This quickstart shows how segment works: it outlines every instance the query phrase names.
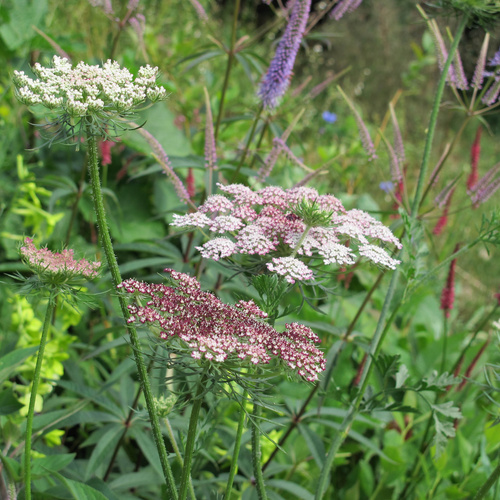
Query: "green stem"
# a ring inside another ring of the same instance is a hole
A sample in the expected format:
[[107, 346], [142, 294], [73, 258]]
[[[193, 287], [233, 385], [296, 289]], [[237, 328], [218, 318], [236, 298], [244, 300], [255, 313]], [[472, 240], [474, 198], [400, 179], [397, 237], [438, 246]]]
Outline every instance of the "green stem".
[[[367, 387], [369, 378], [373, 367], [373, 362], [381, 348], [382, 342], [391, 322], [390, 320], [384, 325], [396, 287], [399, 274], [399, 268], [394, 273], [384, 302], [377, 326], [370, 347], [370, 352], [363, 370], [360, 383], [361, 387], [357, 396], [351, 405], [345, 418], [341, 425], [338, 433], [332, 443], [326, 457], [325, 463], [322, 469], [316, 493], [315, 499], [320, 500], [324, 495], [327, 481], [336, 453], [347, 436], [358, 410]], [[438, 84], [430, 119], [423, 157], [416, 190], [411, 212], [411, 218], [414, 222], [417, 217], [422, 195], [425, 178], [428, 167], [440, 104], [446, 81], [446, 77], [467, 21], [467, 16], [463, 16], [451, 47]], [[398, 310], [397, 306], [392, 315], [393, 318]]]
[[[152, 427], [153, 435], [160, 459], [165, 480], [172, 499], [177, 500], [177, 493], [173, 476], [169, 463], [164, 441], [155, 407], [153, 396], [144, 359], [140, 347], [136, 329], [132, 324], [128, 324], [129, 314], [126, 301], [122, 294], [117, 294], [121, 310], [130, 339], [145, 400]], [[99, 239], [104, 251], [115, 289], [122, 281], [116, 257], [114, 253], [106, 217], [99, 175], [97, 141], [96, 137], [92, 135], [91, 131], [87, 129], [88, 143], [88, 163], [91, 180], [93, 198], [99, 233]]]
[[[254, 402], [252, 418], [251, 433], [252, 457], [253, 471], [259, 500], [267, 500], [261, 464], [260, 432], [257, 421], [261, 415], [262, 409], [260, 405], [256, 402]], [[225, 500], [230, 500], [226, 498]]]
[[214, 135], [215, 141], [217, 144], [217, 140], [225, 102], [225, 97], [229, 82], [229, 78], [235, 54], [236, 36], [238, 17], [240, 8], [240, 4], [241, 0], [235, 0], [235, 6], [233, 16], [232, 30], [230, 46], [228, 53], [228, 58], [224, 80], [221, 95], [221, 99], [219, 105], [218, 115]]
[[34, 412], [42, 365], [45, 347], [53, 313], [56, 303], [54, 290], [51, 290], [48, 301], [42, 333], [35, 368], [27, 418], [25, 442], [24, 469], [25, 495], [26, 500], [31, 500], [31, 446], [33, 427]]
[[346, 438], [357, 413], [365, 393], [373, 366], [373, 362], [378, 354], [383, 341], [391, 323], [391, 319], [395, 317], [398, 307], [393, 312], [389, 321], [385, 322], [385, 319], [388, 313], [396, 287], [399, 274], [398, 268], [393, 274], [385, 299], [371, 344], [369, 353], [361, 376], [360, 385], [360, 390], [357, 396], [350, 406], [346, 416], [343, 421], [337, 434], [331, 444], [326, 457], [324, 465], [321, 472], [315, 497], [315, 500], [320, 500], [323, 496], [326, 489], [327, 480], [336, 454], [341, 445]]
[[436, 128], [440, 105], [446, 82], [448, 71], [452, 62], [460, 40], [468, 19], [465, 14], [460, 22], [452, 44], [449, 51], [448, 57], [444, 65], [438, 84], [431, 113], [420, 171], [415, 195], [411, 209], [411, 215], [412, 219], [416, 219], [422, 198], [422, 194], [431, 154], [432, 146]]
[[[300, 421], [313, 397], [321, 386], [320, 382], [317, 382], [312, 389], [296, 415], [294, 417], [287, 430], [280, 439], [277, 446], [276, 446], [268, 459], [262, 468], [264, 472], [279, 451], [284, 445], [286, 441]], [[380, 284], [386, 271], [382, 271], [373, 285], [365, 297], [356, 314], [341, 339], [343, 343], [341, 347], [335, 355], [331, 362], [332, 368], [328, 370], [330, 374], [333, 373], [333, 368], [336, 364], [341, 353], [356, 325], [369, 300]], [[329, 376], [323, 390], [326, 392], [333, 378]], [[321, 403], [318, 407], [318, 411], [321, 409]]]
[[238, 460], [245, 419], [246, 413], [243, 407], [244, 404], [248, 395], [247, 391], [245, 390], [242, 396], [241, 408], [236, 435], [232, 459], [229, 476], [224, 497], [225, 500], [230, 500], [233, 482], [238, 469]]
[[206, 372], [201, 377], [199, 381], [191, 412], [190, 420], [184, 456], [184, 463], [182, 471], [181, 481], [179, 491], [179, 500], [186, 500], [188, 487], [192, 464], [192, 458], [196, 436], [196, 432], [200, 411], [202, 405], [204, 388], [207, 379]]
[[496, 482], [500, 476], [500, 462], [483, 485], [481, 487], [474, 498], [474, 500], [479, 500], [485, 497], [485, 496], [490, 489]]
[[241, 169], [243, 165], [249, 150], [252, 141], [254, 136], [257, 125], [263, 110], [263, 105], [260, 105], [258, 109], [255, 117], [253, 121], [252, 127], [249, 133], [245, 148], [243, 152], [237, 167], [232, 177], [231, 182], [234, 182]]
[[443, 340], [442, 355], [440, 371], [442, 373], [444, 373], [444, 369], [445, 367], [447, 350], [448, 332], [449, 328], [448, 327], [448, 319], [446, 315], [447, 314], [444, 314], [443, 331]]
[[248, 169], [252, 169], [255, 163], [257, 156], [257, 152], [259, 149], [269, 126], [269, 121], [267, 120], [266, 119], [262, 127], [260, 135], [255, 147], [256, 152], [252, 155], [252, 158]]
[[[181, 468], [185, 467], [184, 466], [184, 462], [174, 434], [173, 429], [168, 418], [165, 418], [164, 420], [168, 435], [172, 446], [176, 455]], [[192, 500], [196, 500], [196, 498], [193, 487], [191, 477], [189, 480], [189, 492]]]

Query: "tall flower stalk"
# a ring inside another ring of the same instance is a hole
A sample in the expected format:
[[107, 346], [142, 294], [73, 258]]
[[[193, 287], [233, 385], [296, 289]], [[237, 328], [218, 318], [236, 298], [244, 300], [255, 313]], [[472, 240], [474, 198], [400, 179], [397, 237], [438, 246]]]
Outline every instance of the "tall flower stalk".
[[[80, 139], [86, 137], [88, 142], [88, 167], [91, 180], [94, 208], [97, 220], [100, 245], [103, 247], [114, 286], [120, 284], [122, 280], [113, 248], [105, 211], [99, 171], [98, 138], [109, 138], [110, 131], [116, 131], [123, 127], [117, 120], [129, 117], [136, 107], [148, 100], [152, 102], [165, 98], [166, 90], [156, 84], [159, 69], [148, 66], [141, 67], [136, 78], [126, 68], [121, 68], [117, 62], [109, 60], [102, 66], [91, 66], [81, 62], [74, 68], [68, 60], [55, 56], [50, 69], [35, 63], [33, 70], [39, 79], [33, 80], [22, 72], [16, 71], [14, 77], [18, 99], [30, 106], [41, 105], [49, 109], [56, 117], [53, 125], [57, 126], [60, 134], [64, 139], [76, 137]], [[144, 395], [165, 480], [171, 498], [177, 500], [177, 491], [169, 463], [150, 384], [146, 367], [135, 327], [128, 322], [129, 314], [124, 296], [118, 298], [133, 350], [139, 377]]]
[[57, 296], [61, 293], [71, 293], [73, 286], [77, 285], [80, 280], [93, 278], [97, 276], [100, 266], [100, 262], [89, 262], [85, 259], [77, 260], [73, 259], [73, 250], [65, 250], [60, 253], [53, 252], [45, 248], [37, 249], [34, 244], [32, 239], [26, 238], [24, 244], [20, 250], [22, 258], [31, 270], [37, 274], [34, 289], [45, 288], [49, 290], [49, 294], [40, 342], [38, 351], [30, 396], [26, 425], [24, 461], [24, 471], [25, 499], [31, 500], [32, 496], [31, 485], [31, 451], [34, 413], [45, 349], [53, 315], [57, 304]]
[[[370, 345], [369, 354], [361, 376], [359, 393], [351, 404], [343, 421], [327, 452], [326, 459], [321, 472], [315, 495], [315, 500], [323, 499], [327, 486], [327, 481], [337, 452], [347, 436], [363, 399], [373, 367], [373, 360], [377, 357], [390, 324], [386, 319], [389, 313], [399, 276], [399, 272], [397, 268], [392, 277], [384, 302], [373, 338]], [[423, 157], [411, 210], [410, 219], [412, 223], [416, 221], [422, 198], [425, 180], [427, 174], [440, 105], [447, 78], [448, 70], [452, 62], [467, 21], [467, 16], [463, 15], [451, 46], [440, 77], [436, 91], [425, 144]], [[392, 314], [393, 317], [398, 308], [396, 307]]]
[[51, 288], [48, 301], [40, 344], [38, 352], [30, 397], [29, 406], [26, 424], [24, 464], [24, 473], [25, 495], [26, 500], [31, 500], [31, 450], [32, 438], [33, 422], [36, 398], [40, 379], [40, 375], [43, 361], [45, 347], [49, 330], [51, 325], [51, 320], [56, 304], [55, 295], [55, 291]]
[[[169, 463], [166, 449], [155, 406], [154, 399], [146, 367], [138, 337], [135, 327], [128, 322], [129, 314], [125, 298], [119, 294], [118, 299], [123, 317], [126, 323], [126, 327], [132, 346], [139, 377], [152, 427], [153, 435], [160, 459], [165, 480], [172, 499], [178, 499], [175, 483]], [[99, 175], [97, 141], [96, 137], [89, 133], [88, 140], [88, 164], [92, 187], [93, 199], [99, 234], [99, 239], [104, 251], [113, 282], [116, 288], [122, 281], [121, 276], [111, 240], [104, 204]]]

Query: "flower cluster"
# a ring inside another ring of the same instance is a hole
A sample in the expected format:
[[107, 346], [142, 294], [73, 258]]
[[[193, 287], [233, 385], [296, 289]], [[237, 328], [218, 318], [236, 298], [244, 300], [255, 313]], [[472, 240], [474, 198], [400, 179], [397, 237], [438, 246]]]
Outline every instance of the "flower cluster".
[[122, 114], [130, 111], [135, 107], [148, 99], [153, 102], [166, 97], [165, 89], [156, 85], [158, 73], [158, 68], [149, 66], [141, 67], [138, 72], [138, 76], [134, 77], [127, 69], [121, 67], [116, 61], [109, 60], [101, 67], [80, 62], [74, 69], [68, 59], [54, 56], [51, 69], [36, 63], [32, 69], [38, 79], [34, 80], [29, 77], [22, 71], [14, 71], [14, 82], [16, 86], [18, 99], [26, 105], [33, 105], [40, 104], [51, 110], [56, 110], [75, 118], [79, 118], [90, 115], [115, 114]]
[[240, 301], [234, 306], [225, 304], [212, 294], [201, 290], [199, 282], [191, 276], [170, 269], [166, 269], [173, 282], [173, 287], [162, 284], [150, 284], [130, 279], [120, 283], [117, 287], [144, 300], [146, 305], [132, 304], [128, 306], [131, 316], [128, 321], [151, 325], [159, 328], [161, 338], [167, 340], [176, 338], [189, 350], [192, 358], [217, 363], [228, 361], [247, 360], [253, 364], [267, 364], [274, 357], [309, 381], [317, 380], [318, 374], [325, 369], [326, 361], [322, 353], [314, 344], [321, 341], [308, 327], [295, 323], [287, 324], [284, 332], [279, 332], [264, 321], [267, 315], [252, 301]]
[[296, 0], [292, 8], [289, 21], [285, 29], [283, 36], [278, 45], [275, 56], [271, 62], [267, 72], [262, 81], [257, 95], [260, 97], [265, 108], [273, 108], [277, 106], [279, 100], [285, 93], [289, 85], [293, 72], [296, 57], [300, 47], [308, 19], [311, 5], [311, 0]]
[[36, 274], [45, 276], [58, 281], [67, 281], [80, 278], [90, 279], [94, 278], [98, 275], [101, 262], [90, 262], [84, 259], [74, 260], [74, 253], [72, 249], [66, 249], [59, 253], [50, 251], [46, 248], [37, 249], [32, 239], [26, 238], [24, 244], [20, 249], [21, 256], [25, 262]]
[[341, 202], [332, 195], [319, 195], [314, 188], [300, 187], [285, 190], [274, 186], [268, 186], [256, 192], [240, 184], [223, 185], [217, 184], [222, 194], [211, 195], [195, 212], [182, 216], [174, 215], [173, 225], [188, 228], [206, 228], [219, 235], [198, 248], [204, 258], [217, 260], [239, 254], [264, 256], [268, 270], [283, 275], [288, 282], [293, 283], [297, 280], [308, 280], [314, 278], [309, 262], [319, 259], [323, 264], [353, 265], [358, 256], [362, 256], [381, 266], [393, 269], [399, 262], [374, 243], [383, 242], [401, 248], [401, 244], [388, 228], [365, 212], [357, 209], [346, 211]]

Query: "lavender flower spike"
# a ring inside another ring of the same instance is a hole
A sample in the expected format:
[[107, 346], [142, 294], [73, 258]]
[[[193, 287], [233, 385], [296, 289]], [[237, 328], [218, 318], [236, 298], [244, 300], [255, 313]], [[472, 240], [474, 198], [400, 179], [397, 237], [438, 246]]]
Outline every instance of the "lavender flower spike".
[[374, 145], [367, 128], [362, 118], [354, 106], [354, 105], [344, 92], [340, 86], [337, 86], [337, 88], [341, 94], [344, 99], [351, 109], [354, 115], [357, 125], [363, 147], [369, 157], [369, 161], [377, 158], [377, 157]]
[[289, 85], [290, 80], [293, 73], [293, 68], [295, 61], [305, 30], [311, 6], [311, 0], [296, 0], [293, 6], [290, 18], [282, 38], [279, 43], [274, 57], [270, 64], [269, 68], [260, 85], [258, 92], [258, 96], [260, 97], [265, 108], [270, 109], [276, 107], [278, 101], [285, 93]]
[[500, 164], [497, 164], [486, 173], [474, 186], [470, 191], [470, 194], [473, 207], [476, 208], [480, 205], [488, 200], [500, 187], [500, 177], [496, 177], [500, 170]]
[[348, 12], [352, 12], [360, 6], [362, 0], [340, 0], [334, 7], [328, 16], [338, 21], [342, 18], [344, 14]]
[[[175, 173], [168, 157], [158, 140], [149, 132], [143, 128], [137, 128], [137, 130], [146, 140], [151, 147], [157, 160], [173, 184], [177, 194], [180, 200], [187, 204], [190, 204], [190, 195], [179, 177]], [[138, 126], [132, 122], [129, 122], [130, 126]]]
[[486, 33], [476, 65], [472, 81], [472, 87], [476, 89], [481, 89], [484, 78], [484, 74], [486, 62], [486, 58], [489, 42], [490, 37], [489, 33]]

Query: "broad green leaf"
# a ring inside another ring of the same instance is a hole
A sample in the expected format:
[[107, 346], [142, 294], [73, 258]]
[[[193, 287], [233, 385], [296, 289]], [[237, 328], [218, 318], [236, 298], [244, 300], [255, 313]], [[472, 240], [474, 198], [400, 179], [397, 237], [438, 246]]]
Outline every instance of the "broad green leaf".
[[15, 350], [0, 358], [0, 383], [4, 382], [7, 379], [14, 374], [15, 367], [23, 363], [26, 358], [27, 358], [38, 350], [38, 346], [32, 346], [34, 347], [29, 347]]
[[108, 410], [116, 416], [121, 417], [124, 415], [124, 410], [118, 406], [112, 401], [108, 397], [104, 396], [99, 392], [87, 386], [64, 380], [59, 380], [58, 385], [66, 389], [82, 396], [85, 398], [90, 400]]
[[301, 500], [314, 500], [314, 495], [312, 494], [304, 488], [290, 481], [276, 479], [274, 480], [266, 480], [266, 486], [284, 490]]
[[131, 435], [135, 438], [139, 447], [149, 463], [158, 474], [159, 478], [163, 478], [163, 473], [157, 449], [155, 444], [153, 440], [150, 436], [150, 430], [147, 434], [145, 429], [137, 427], [133, 427]]
[[[137, 121], [140, 123], [146, 122], [143, 128], [152, 134], [159, 143], [167, 155], [178, 156], [186, 156], [192, 153], [191, 147], [189, 142], [183, 133], [174, 124], [175, 115], [164, 105], [158, 103], [142, 113]], [[149, 156], [153, 151], [151, 146], [141, 134], [136, 130], [127, 130], [121, 137], [123, 142], [129, 146]]]
[[404, 364], [401, 364], [397, 373], [396, 374], [396, 388], [401, 388], [404, 384], [409, 375], [409, 372], [407, 368]]
[[156, 257], [151, 257], [149, 258], [137, 259], [126, 263], [119, 266], [122, 274], [126, 274], [136, 270], [141, 269], [148, 267], [156, 268], [161, 272], [165, 267], [174, 262], [174, 258]]
[[111, 424], [103, 435], [101, 435], [96, 447], [93, 450], [85, 471], [85, 480], [89, 479], [104, 462], [107, 465], [110, 461], [115, 447], [119, 440], [123, 432], [124, 428], [122, 424]]
[[20, 462], [12, 458], [5, 456], [0, 453], [0, 459], [5, 469], [7, 475], [11, 482], [17, 482], [21, 480], [21, 466]]
[[0, 415], [7, 415], [15, 412], [24, 406], [17, 400], [17, 399], [14, 395], [12, 388], [4, 390], [0, 392]]
[[34, 459], [32, 466], [32, 472], [33, 476], [44, 476], [52, 472], [58, 471], [62, 469], [71, 463], [74, 459], [77, 454], [73, 453], [71, 454], [65, 454], [51, 455]]
[[47, 0], [12, 0], [8, 5], [9, 19], [0, 26], [0, 35], [8, 48], [14, 50], [26, 45], [36, 34], [32, 26], [40, 27], [47, 13]]
[[163, 481], [159, 479], [155, 470], [151, 467], [144, 467], [138, 472], [123, 474], [116, 479], [109, 483], [111, 488], [127, 490], [131, 488], [143, 486], [149, 486], [161, 483]]
[[61, 481], [65, 484], [75, 500], [107, 500], [106, 496], [101, 493], [95, 489], [88, 485], [80, 482], [68, 479], [60, 475], [58, 475]]
[[305, 440], [309, 449], [317, 464], [320, 470], [323, 468], [325, 456], [325, 450], [324, 445], [321, 439], [310, 427], [310, 426], [299, 423], [298, 429]]

